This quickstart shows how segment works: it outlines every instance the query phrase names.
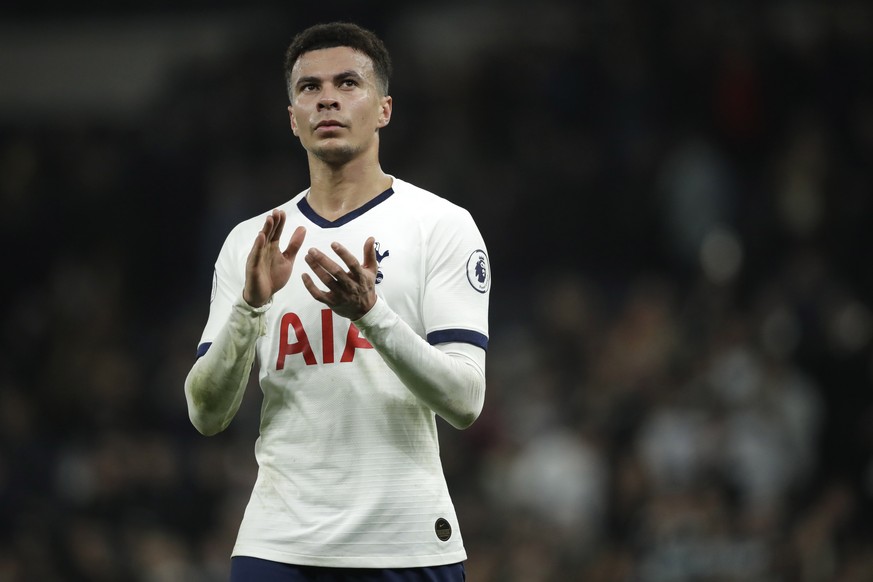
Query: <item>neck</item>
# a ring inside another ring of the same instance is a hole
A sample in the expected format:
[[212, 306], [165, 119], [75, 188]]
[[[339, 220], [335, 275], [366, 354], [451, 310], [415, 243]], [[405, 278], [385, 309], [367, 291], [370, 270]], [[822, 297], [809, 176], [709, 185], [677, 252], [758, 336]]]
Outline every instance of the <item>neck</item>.
[[311, 185], [307, 200], [313, 210], [327, 220], [334, 220], [362, 206], [389, 188], [392, 182], [391, 177], [384, 173], [377, 160], [369, 160], [360, 158], [354, 159], [342, 164], [332, 165], [310, 155], [309, 164]]

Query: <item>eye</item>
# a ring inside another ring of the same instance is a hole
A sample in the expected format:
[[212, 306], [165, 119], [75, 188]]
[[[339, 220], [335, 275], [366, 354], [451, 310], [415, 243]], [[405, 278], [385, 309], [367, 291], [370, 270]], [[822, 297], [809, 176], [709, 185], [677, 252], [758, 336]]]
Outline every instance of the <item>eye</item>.
[[349, 79], [345, 79], [341, 82], [341, 86], [345, 88], [351, 88], [356, 87], [358, 86], [358, 82], [354, 79], [348, 78]]

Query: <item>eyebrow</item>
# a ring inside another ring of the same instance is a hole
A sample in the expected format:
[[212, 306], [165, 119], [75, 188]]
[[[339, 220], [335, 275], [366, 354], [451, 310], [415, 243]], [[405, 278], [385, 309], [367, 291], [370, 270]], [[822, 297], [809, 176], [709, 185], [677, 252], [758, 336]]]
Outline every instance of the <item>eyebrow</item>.
[[[361, 74], [354, 70], [346, 70], [336, 74], [331, 78], [336, 82], [351, 78], [362, 80], [364, 80], [364, 78]], [[304, 76], [299, 78], [295, 84], [295, 87], [312, 83], [316, 83], [317, 84], [322, 82], [322, 78], [315, 76]]]

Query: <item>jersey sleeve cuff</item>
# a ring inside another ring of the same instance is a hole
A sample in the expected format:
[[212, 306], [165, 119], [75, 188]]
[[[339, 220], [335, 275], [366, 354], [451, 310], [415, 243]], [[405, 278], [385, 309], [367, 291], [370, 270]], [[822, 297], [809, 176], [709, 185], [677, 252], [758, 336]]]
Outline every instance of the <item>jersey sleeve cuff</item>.
[[392, 311], [385, 301], [378, 297], [372, 308], [363, 316], [357, 320], [353, 321], [354, 325], [362, 332], [365, 333], [369, 330], [380, 328], [390, 327], [398, 317], [396, 313]]
[[241, 294], [233, 305], [234, 309], [244, 315], [257, 316], [261, 315], [270, 309], [272, 305], [272, 297], [263, 305], [259, 307], [253, 307], [246, 302]]

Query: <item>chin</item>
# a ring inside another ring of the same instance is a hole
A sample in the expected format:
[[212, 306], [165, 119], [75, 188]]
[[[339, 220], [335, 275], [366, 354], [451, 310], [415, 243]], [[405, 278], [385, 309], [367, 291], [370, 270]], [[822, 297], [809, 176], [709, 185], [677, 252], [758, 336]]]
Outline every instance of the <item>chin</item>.
[[334, 164], [343, 163], [354, 158], [357, 153], [356, 149], [346, 145], [338, 145], [331, 147], [319, 147], [313, 148], [312, 153], [315, 157], [324, 162]]

